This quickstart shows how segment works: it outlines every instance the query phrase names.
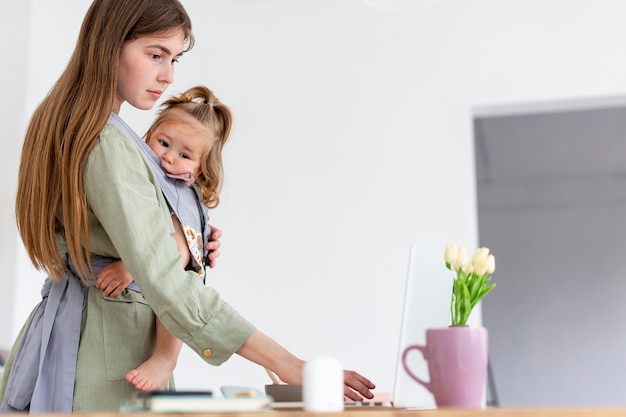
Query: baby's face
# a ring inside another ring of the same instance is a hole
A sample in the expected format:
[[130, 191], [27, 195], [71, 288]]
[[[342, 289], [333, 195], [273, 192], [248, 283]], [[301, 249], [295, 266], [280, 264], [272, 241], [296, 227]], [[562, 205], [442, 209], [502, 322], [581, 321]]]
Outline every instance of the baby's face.
[[168, 173], [176, 175], [190, 173], [195, 179], [200, 171], [202, 158], [204, 157], [206, 148], [213, 145], [214, 141], [206, 139], [206, 129], [197, 121], [191, 118], [185, 118], [188, 120], [169, 120], [162, 123], [155, 129], [149, 139], [148, 144], [153, 151], [159, 158], [163, 169]]

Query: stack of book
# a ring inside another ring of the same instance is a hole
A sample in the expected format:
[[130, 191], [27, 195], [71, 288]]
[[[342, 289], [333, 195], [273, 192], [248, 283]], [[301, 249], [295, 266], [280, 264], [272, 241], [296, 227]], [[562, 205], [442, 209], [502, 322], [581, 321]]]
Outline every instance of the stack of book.
[[254, 396], [242, 394], [243, 395], [227, 398], [222, 398], [214, 397], [211, 391], [151, 391], [149, 392], [141, 392], [138, 394], [141, 401], [143, 410], [158, 413], [179, 413], [188, 412], [192, 413], [205, 412], [244, 412], [268, 410], [272, 410], [272, 401], [270, 397], [266, 396]]

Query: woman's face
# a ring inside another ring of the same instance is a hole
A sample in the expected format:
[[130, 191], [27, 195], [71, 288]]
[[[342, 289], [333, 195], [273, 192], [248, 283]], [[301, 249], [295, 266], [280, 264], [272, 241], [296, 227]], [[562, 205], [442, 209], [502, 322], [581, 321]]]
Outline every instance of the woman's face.
[[122, 104], [126, 102], [139, 109], [146, 110], [151, 109], [159, 98], [174, 79], [174, 65], [183, 53], [184, 43], [184, 34], [182, 30], [178, 29], [165, 36], [157, 36], [141, 37], [125, 43], [121, 50], [119, 59], [117, 89], [113, 107], [113, 111], [118, 113]]

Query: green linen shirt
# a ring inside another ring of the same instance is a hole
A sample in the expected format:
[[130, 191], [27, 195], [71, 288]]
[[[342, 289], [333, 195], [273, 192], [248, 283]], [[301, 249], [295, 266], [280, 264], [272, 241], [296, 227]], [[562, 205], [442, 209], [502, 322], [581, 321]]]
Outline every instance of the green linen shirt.
[[155, 339], [155, 313], [170, 332], [186, 344], [209, 364], [218, 365], [224, 362], [248, 339], [255, 329], [253, 325], [222, 300], [216, 290], [205, 286], [197, 273], [184, 270], [173, 236], [174, 230], [169, 210], [156, 179], [136, 144], [119, 129], [107, 124], [89, 157], [84, 173], [85, 188], [89, 207], [89, 234], [92, 254], [121, 258], [143, 293], [126, 290], [115, 299], [103, 296], [99, 289], [92, 287], [88, 290], [84, 307], [75, 381], [73, 408], [75, 412], [117, 411], [120, 406], [134, 403], [137, 391], [131, 384], [125, 381], [125, 374], [145, 361], [153, 352]]

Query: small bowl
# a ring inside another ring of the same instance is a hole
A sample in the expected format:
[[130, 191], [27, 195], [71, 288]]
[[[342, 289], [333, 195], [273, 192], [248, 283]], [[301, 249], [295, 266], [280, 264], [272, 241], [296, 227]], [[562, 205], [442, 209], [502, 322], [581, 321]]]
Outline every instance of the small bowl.
[[302, 388], [298, 386], [293, 386], [285, 384], [269, 384], [265, 386], [265, 393], [273, 398], [275, 402], [302, 402]]

